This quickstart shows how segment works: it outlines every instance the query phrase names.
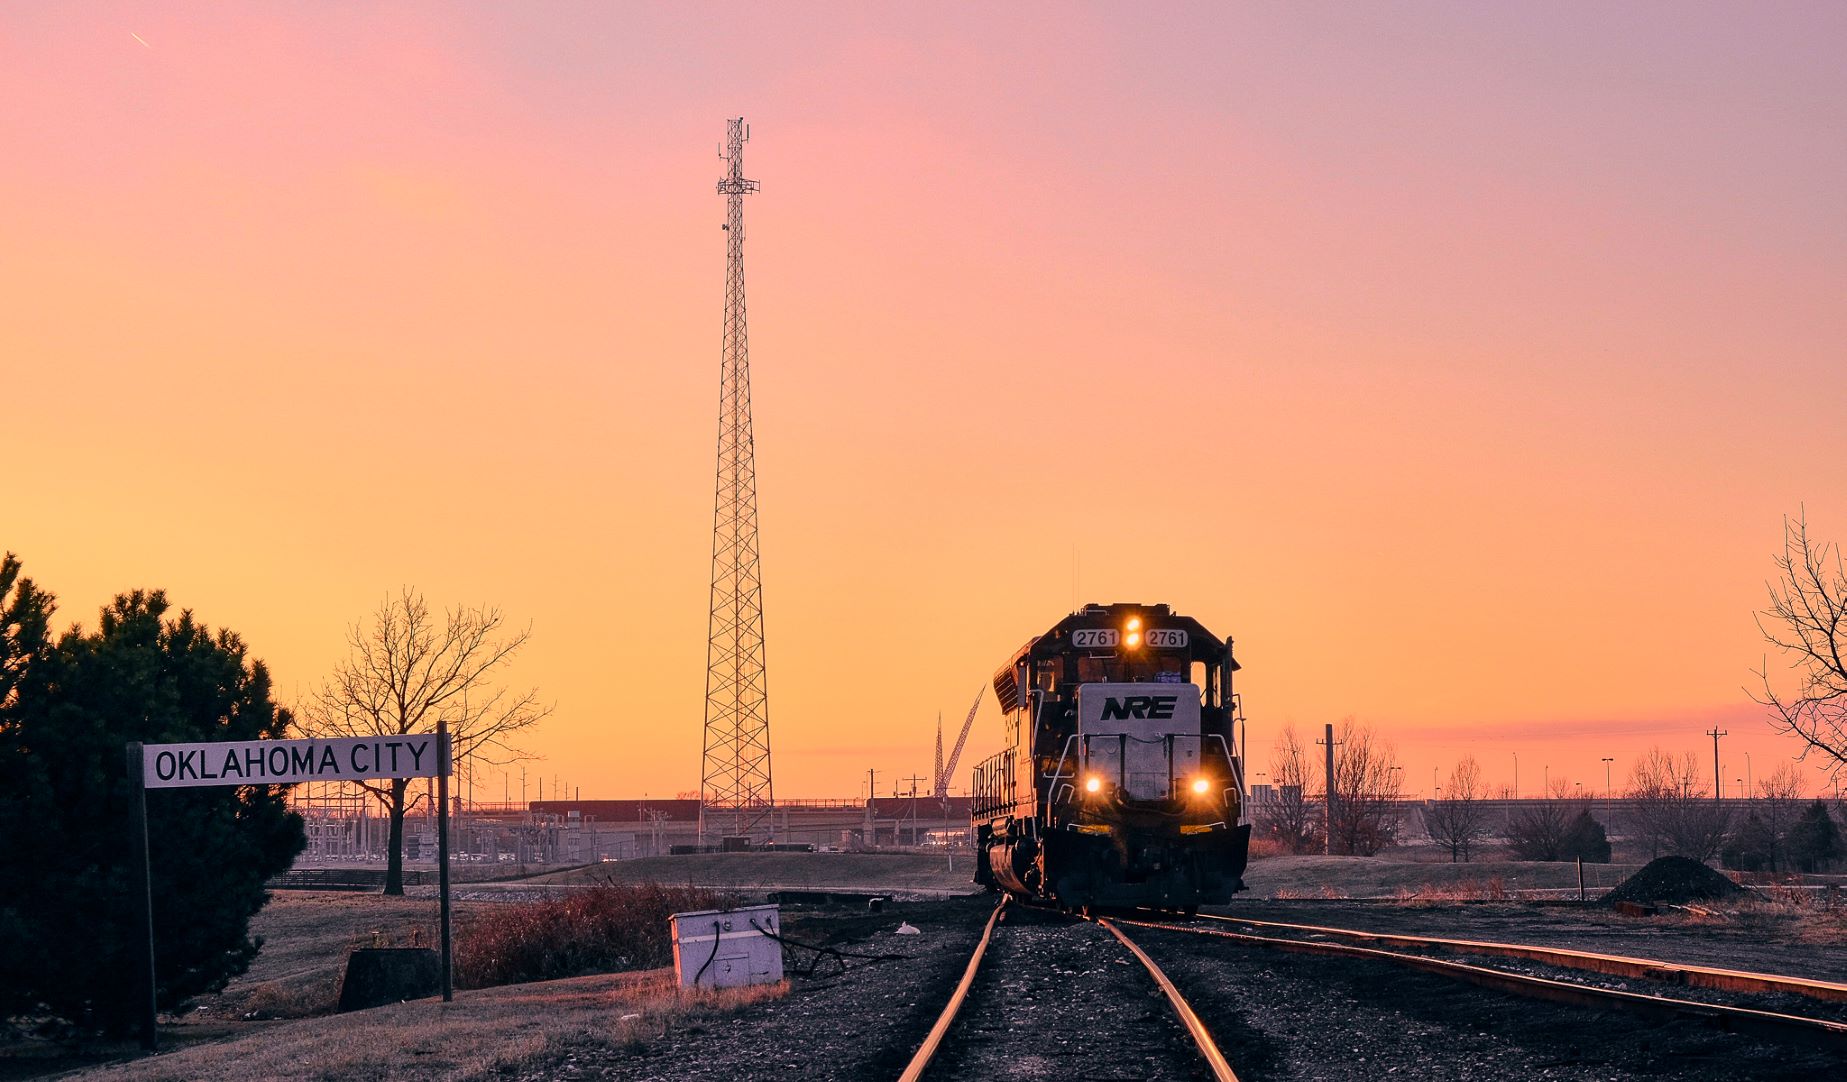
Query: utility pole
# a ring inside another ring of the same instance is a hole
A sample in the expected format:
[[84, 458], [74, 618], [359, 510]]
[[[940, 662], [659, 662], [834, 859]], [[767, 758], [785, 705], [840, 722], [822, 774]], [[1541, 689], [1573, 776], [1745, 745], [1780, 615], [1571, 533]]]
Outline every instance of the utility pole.
[[906, 779], [910, 785], [910, 815], [912, 828], [911, 835], [911, 843], [914, 847], [917, 843], [917, 813], [918, 783], [926, 779], [919, 776], [914, 775]]
[[1514, 770], [1513, 775], [1513, 799], [1517, 801], [1519, 797], [1518, 772], [1518, 754], [1516, 750], [1513, 753]]
[[876, 769], [869, 769], [865, 815], [863, 831], [864, 839], [863, 844], [869, 848], [874, 847], [876, 843], [875, 801], [876, 797]]
[[1335, 807], [1337, 798], [1335, 780], [1335, 751], [1334, 726], [1330, 723], [1325, 725], [1325, 739], [1317, 742], [1325, 747], [1325, 794], [1324, 805], [1325, 827], [1325, 852], [1331, 856], [1335, 851], [1334, 830], [1336, 816]]
[[1714, 730], [1709, 731], [1705, 734], [1713, 737], [1714, 750], [1715, 802], [1722, 802], [1722, 783], [1720, 769], [1719, 746], [1719, 740], [1722, 736], [1729, 735], [1728, 731], [1719, 730], [1716, 726]]
[[722, 832], [745, 837], [767, 815], [771, 840], [775, 836], [769, 738], [766, 663], [743, 258], [743, 196], [760, 191], [759, 183], [742, 176], [742, 151], [750, 133], [742, 118], [728, 120], [728, 143], [719, 156], [729, 164], [726, 176], [717, 182], [717, 193], [727, 198], [727, 269], [721, 371], [704, 736], [699, 833], [703, 842], [709, 810]]

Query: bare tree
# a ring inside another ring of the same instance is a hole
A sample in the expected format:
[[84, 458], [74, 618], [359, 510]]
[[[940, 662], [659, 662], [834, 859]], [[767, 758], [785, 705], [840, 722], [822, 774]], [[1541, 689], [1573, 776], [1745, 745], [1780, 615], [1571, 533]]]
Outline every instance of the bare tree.
[[1556, 861], [1564, 859], [1566, 838], [1578, 807], [1568, 801], [1568, 783], [1562, 779], [1552, 784], [1542, 800], [1524, 805], [1509, 818], [1506, 837], [1516, 859], [1532, 861]]
[[1634, 815], [1634, 836], [1650, 848], [1651, 856], [1678, 855], [1704, 861], [1716, 855], [1724, 843], [1729, 829], [1729, 814], [1720, 802], [1713, 800], [1704, 780], [1704, 771], [1697, 755], [1690, 751], [1677, 756], [1654, 747], [1634, 765], [1628, 796]]
[[1400, 771], [1392, 745], [1377, 736], [1370, 727], [1362, 726], [1349, 717], [1340, 724], [1336, 739], [1338, 747], [1335, 760], [1334, 795], [1329, 825], [1332, 852], [1371, 856], [1396, 842], [1399, 829]]
[[1785, 762], [1778, 765], [1769, 777], [1758, 782], [1759, 797], [1753, 810], [1763, 822], [1768, 850], [1767, 854], [1770, 871], [1780, 871], [1787, 858], [1788, 835], [1802, 811], [1801, 792], [1803, 778], [1800, 770], [1792, 763]]
[[[497, 686], [491, 677], [527, 643], [531, 629], [508, 630], [499, 608], [458, 606], [438, 616], [431, 613], [420, 592], [407, 588], [382, 602], [368, 625], [355, 624], [348, 630], [349, 655], [309, 698], [302, 711], [304, 731], [318, 737], [401, 735], [434, 731], [439, 720], [448, 722], [453, 756], [503, 764], [523, 756], [509, 739], [548, 716], [552, 707], [540, 703], [535, 689], [517, 695]], [[390, 820], [385, 894], [403, 894], [402, 849], [404, 815], [421, 799], [409, 796], [409, 779], [383, 779], [358, 783], [384, 805]]]
[[1273, 750], [1270, 765], [1275, 795], [1271, 801], [1258, 806], [1258, 822], [1262, 835], [1273, 839], [1292, 853], [1314, 852], [1321, 847], [1321, 814], [1311, 759], [1292, 723], [1284, 727]]
[[1489, 834], [1489, 816], [1483, 801], [1485, 790], [1478, 762], [1471, 755], [1461, 760], [1450, 773], [1444, 799], [1434, 800], [1425, 814], [1425, 825], [1433, 843], [1449, 851], [1453, 862], [1469, 862], [1474, 845]]
[[1774, 725], [1804, 742], [1802, 756], [1818, 752], [1830, 777], [1839, 777], [1847, 767], [1847, 577], [1838, 545], [1813, 541], [1808, 534], [1805, 511], [1785, 520], [1783, 552], [1774, 559], [1780, 578], [1767, 584], [1770, 606], [1756, 615], [1762, 637], [1789, 658], [1788, 667], [1798, 674], [1795, 690], [1780, 693], [1773, 684], [1767, 659], [1757, 673], [1762, 689], [1752, 697], [1772, 710]]

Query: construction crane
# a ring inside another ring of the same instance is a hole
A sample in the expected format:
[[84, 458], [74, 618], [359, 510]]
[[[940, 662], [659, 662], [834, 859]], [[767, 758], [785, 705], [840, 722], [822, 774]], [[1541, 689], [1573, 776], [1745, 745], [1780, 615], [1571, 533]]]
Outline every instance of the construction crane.
[[943, 750], [943, 734], [941, 714], [939, 714], [936, 744], [935, 776], [935, 790], [933, 795], [940, 800], [947, 800], [951, 778], [970, 732], [986, 688], [985, 683], [978, 691], [952, 750], [945, 761]]

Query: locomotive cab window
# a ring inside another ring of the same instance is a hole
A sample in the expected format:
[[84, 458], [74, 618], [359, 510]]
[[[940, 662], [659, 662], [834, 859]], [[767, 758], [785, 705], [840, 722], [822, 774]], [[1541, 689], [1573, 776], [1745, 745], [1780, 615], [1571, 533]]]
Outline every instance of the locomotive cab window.
[[1083, 656], [1078, 657], [1078, 683], [1151, 682], [1157, 681], [1181, 683], [1188, 682], [1188, 661], [1183, 655], [1149, 651], [1122, 656], [1106, 657]]

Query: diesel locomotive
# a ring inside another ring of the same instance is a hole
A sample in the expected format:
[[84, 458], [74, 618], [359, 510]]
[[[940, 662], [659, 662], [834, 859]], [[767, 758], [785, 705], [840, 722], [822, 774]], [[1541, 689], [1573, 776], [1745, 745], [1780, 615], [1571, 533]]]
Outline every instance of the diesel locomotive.
[[1007, 748], [974, 768], [971, 826], [979, 850], [975, 882], [1028, 899], [1076, 910], [1138, 906], [1186, 911], [1226, 901], [1243, 886], [1250, 831], [1244, 805], [1244, 766], [1236, 735], [1242, 716], [1231, 678], [1238, 669], [1229, 641], [1164, 605], [1088, 605], [1027, 642], [994, 676], [993, 687], [1005, 716]]

